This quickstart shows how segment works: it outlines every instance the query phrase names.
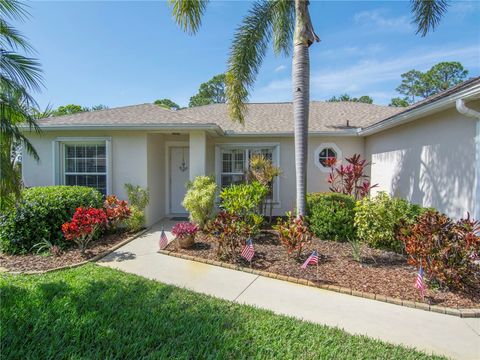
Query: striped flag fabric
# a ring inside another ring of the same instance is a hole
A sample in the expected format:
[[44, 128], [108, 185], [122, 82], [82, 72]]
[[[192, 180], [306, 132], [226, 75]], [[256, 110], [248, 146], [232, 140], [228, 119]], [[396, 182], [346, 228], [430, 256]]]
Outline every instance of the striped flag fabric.
[[424, 297], [425, 293], [425, 288], [426, 288], [423, 280], [424, 274], [423, 268], [424, 267], [420, 266], [416, 279], [414, 286], [419, 292], [422, 297]]
[[248, 239], [245, 246], [242, 251], [240, 255], [248, 261], [251, 262], [252, 259], [255, 253], [252, 240], [250, 239]]
[[312, 253], [303, 264], [301, 267], [301, 268], [305, 269], [309, 266], [307, 265], [317, 265], [318, 263], [318, 254], [316, 250], [315, 249]]
[[165, 249], [168, 244], [168, 239], [163, 229], [162, 229], [159, 242], [159, 246], [160, 250], [161, 250]]

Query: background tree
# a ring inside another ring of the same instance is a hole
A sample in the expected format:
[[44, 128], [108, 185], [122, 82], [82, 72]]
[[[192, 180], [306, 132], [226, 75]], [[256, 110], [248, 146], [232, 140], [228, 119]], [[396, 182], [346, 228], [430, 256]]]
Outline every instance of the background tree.
[[91, 111], [106, 110], [110, 108], [109, 107], [105, 105], [101, 104], [97, 104], [99, 105], [95, 105], [90, 108], [90, 112]]
[[189, 103], [189, 107], [205, 105], [216, 103], [226, 103], [226, 91], [225, 74], [220, 74], [213, 77], [208, 81], [200, 85], [198, 93], [191, 97]]
[[36, 59], [26, 56], [32, 52], [32, 48], [21, 34], [9, 24], [7, 20], [25, 21], [29, 16], [22, 3], [12, 0], [0, 0], [0, 7], [0, 212], [5, 210], [20, 196], [21, 178], [14, 151], [19, 145], [23, 145], [26, 151], [38, 160], [38, 155], [21, 128], [21, 125], [26, 124], [30, 130], [40, 132], [33, 115], [33, 109], [36, 104], [29, 92], [40, 90], [42, 80], [40, 66]]
[[409, 98], [405, 98], [395, 97], [396, 98], [392, 98], [390, 103], [389, 106], [396, 107], [406, 107], [410, 105], [408, 99]]
[[431, 67], [428, 71], [424, 72], [413, 69], [405, 73], [401, 74], [402, 82], [396, 89], [400, 94], [404, 95], [409, 104], [412, 104], [419, 99], [422, 99], [438, 93], [460, 83], [465, 80], [468, 74], [468, 70], [464, 69], [463, 65], [458, 62], [441, 62]]
[[162, 99], [158, 99], [154, 101], [154, 104], [158, 105], [167, 109], [174, 110], [179, 110], [180, 108], [180, 106], [171, 100], [166, 98]]
[[345, 102], [343, 101], [358, 102], [372, 104], [373, 100], [370, 96], [366, 95], [359, 97], [360, 98], [352, 97], [347, 94], [343, 94], [338, 96], [334, 96], [332, 97], [326, 102]]
[[[293, 47], [292, 66], [293, 113], [295, 147], [296, 189], [296, 199], [297, 215], [304, 215], [306, 207], [306, 173], [308, 138], [308, 123], [310, 98], [309, 91], [310, 70], [309, 55], [309, 46], [320, 40], [314, 31], [309, 12], [309, 0], [256, 0], [235, 34], [228, 62], [228, 69], [226, 75], [226, 91], [230, 116], [235, 121], [243, 123], [249, 93], [254, 84], [267, 50], [268, 44], [272, 41], [275, 54], [290, 55]], [[412, 10], [417, 28], [417, 34], [426, 35], [428, 31], [436, 27], [447, 6], [447, 0], [412, 0]], [[208, 1], [170, 0], [174, 17], [181, 28], [191, 34], [195, 34], [199, 29]]]
[[72, 104], [67, 104], [69, 105], [59, 106], [57, 109], [53, 110], [53, 116], [58, 116], [69, 115], [77, 113], [89, 111], [89, 109], [80, 105]]

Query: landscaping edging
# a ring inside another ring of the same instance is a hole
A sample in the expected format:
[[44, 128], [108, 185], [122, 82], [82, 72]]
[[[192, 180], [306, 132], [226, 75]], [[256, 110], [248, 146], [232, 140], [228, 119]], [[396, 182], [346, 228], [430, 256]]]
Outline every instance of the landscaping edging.
[[317, 284], [309, 280], [268, 272], [244, 267], [228, 263], [189, 255], [167, 250], [158, 250], [158, 253], [188, 260], [226, 268], [280, 280], [336, 292], [342, 293], [367, 299], [385, 302], [406, 307], [414, 308], [464, 318], [480, 318], [480, 309], [458, 309], [410, 301], [373, 293], [363, 292], [335, 285]]
[[146, 228], [136, 233], [117, 244], [113, 246], [107, 250], [87, 260], [77, 263], [69, 265], [62, 266], [46, 270], [19, 271], [7, 271], [2, 273], [5, 273], [15, 275], [30, 275], [41, 274], [58, 271], [66, 269], [75, 268], [86, 264], [91, 262], [95, 262], [99, 260], [121, 247], [132, 241], [147, 232], [151, 228]]

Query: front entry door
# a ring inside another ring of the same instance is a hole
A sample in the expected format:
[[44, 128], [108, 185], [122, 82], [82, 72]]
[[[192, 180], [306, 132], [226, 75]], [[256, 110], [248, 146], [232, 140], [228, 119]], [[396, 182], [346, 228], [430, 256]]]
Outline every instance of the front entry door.
[[170, 150], [170, 213], [175, 214], [183, 214], [187, 212], [181, 204], [186, 193], [186, 185], [189, 180], [189, 147], [171, 147]]

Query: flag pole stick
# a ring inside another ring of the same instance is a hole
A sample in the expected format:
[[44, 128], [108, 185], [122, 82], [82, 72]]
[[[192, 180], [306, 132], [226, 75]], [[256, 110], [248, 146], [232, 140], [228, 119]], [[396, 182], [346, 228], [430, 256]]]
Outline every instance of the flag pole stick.
[[316, 250], [317, 254], [317, 258], [316, 269], [316, 278], [318, 282], [318, 267], [319, 263], [318, 254], [318, 250]]

